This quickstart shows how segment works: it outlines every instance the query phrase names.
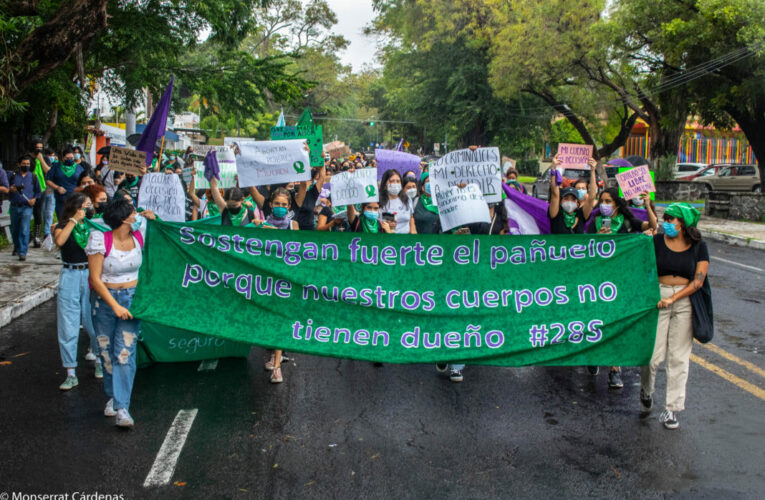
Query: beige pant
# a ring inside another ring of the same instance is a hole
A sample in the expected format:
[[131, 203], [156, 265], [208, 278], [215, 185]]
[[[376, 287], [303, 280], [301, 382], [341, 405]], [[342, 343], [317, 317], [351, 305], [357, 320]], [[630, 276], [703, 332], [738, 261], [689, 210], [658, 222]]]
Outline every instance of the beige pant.
[[[670, 307], [659, 311], [656, 339], [652, 358], [649, 366], [641, 367], [641, 387], [646, 394], [651, 395], [655, 389], [655, 379], [658, 368], [666, 358], [666, 369], [667, 387], [666, 396], [666, 409], [672, 411], [684, 411], [686, 389], [693, 338], [692, 331], [692, 306], [689, 298], [684, 298], [677, 301]], [[668, 298], [684, 289], [686, 286], [670, 286], [661, 284], [660, 289], [662, 299]]]

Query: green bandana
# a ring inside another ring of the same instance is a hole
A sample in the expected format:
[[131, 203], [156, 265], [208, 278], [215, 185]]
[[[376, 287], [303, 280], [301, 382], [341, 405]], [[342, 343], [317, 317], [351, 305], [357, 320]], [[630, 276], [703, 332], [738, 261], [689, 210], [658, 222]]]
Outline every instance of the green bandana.
[[360, 215], [362, 224], [363, 232], [368, 233], [379, 233], [379, 225], [377, 220], [371, 220], [362, 214]]
[[63, 162], [59, 164], [62, 171], [66, 177], [72, 177], [76, 171], [77, 165], [76, 163], [70, 166], [65, 165]]
[[[611, 234], [617, 233], [623, 224], [624, 220], [624, 215], [620, 213], [611, 217]], [[598, 215], [595, 222], [596, 226], [596, 231], [599, 232], [602, 226], [602, 221], [603, 217], [602, 215]]]
[[571, 213], [570, 214], [562, 210], [561, 210], [563, 214], [564, 222], [567, 228], [571, 228], [575, 225], [577, 215], [576, 211], [575, 211]]
[[84, 250], [87, 245], [91, 229], [92, 228], [85, 223], [81, 222], [75, 225], [71, 233], [75, 240], [78, 245]]
[[699, 221], [700, 213], [696, 208], [687, 203], [672, 203], [665, 211], [665, 215], [677, 218], [682, 219], [687, 227], [695, 227]]
[[207, 203], [208, 216], [211, 217], [220, 215], [220, 211], [217, 206], [217, 204], [213, 201], [215, 200], [208, 200]]
[[229, 209], [228, 212], [232, 222], [232, 226], [237, 227], [241, 226], [244, 218], [247, 215], [248, 211], [243, 205], [238, 214], [233, 214]]
[[438, 214], [438, 207], [434, 204], [431, 196], [423, 193], [420, 198], [423, 205], [427, 210], [435, 214]]
[[129, 189], [130, 188], [135, 187], [138, 182], [139, 178], [137, 177], [135, 177], [133, 181], [129, 183], [128, 183], [126, 179], [125, 183], [125, 187]]

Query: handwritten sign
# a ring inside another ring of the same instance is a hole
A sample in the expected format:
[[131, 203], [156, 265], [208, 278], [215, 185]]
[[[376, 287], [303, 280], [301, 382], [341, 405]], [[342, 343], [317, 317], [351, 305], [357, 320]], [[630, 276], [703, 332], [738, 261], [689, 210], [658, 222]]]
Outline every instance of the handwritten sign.
[[656, 191], [649, 169], [644, 165], [627, 170], [616, 175], [617, 181], [625, 199], [631, 199], [636, 198], [642, 193], [647, 192], [651, 193]]
[[402, 179], [406, 172], [413, 171], [418, 180], [420, 176], [420, 157], [416, 155], [404, 152], [390, 150], [378, 149], [375, 152], [375, 158], [377, 165], [379, 181], [387, 170], [392, 169], [397, 170], [402, 177]]
[[[219, 188], [230, 188], [236, 186], [237, 178], [237, 174], [236, 159], [232, 150], [228, 148], [220, 147], [224, 149], [216, 149], [217, 153], [217, 158], [220, 171], [220, 180], [218, 183]], [[195, 189], [209, 189], [209, 183], [204, 176], [204, 166], [203, 161], [195, 161], [194, 166], [196, 173]], [[209, 146], [208, 149], [205, 154], [209, 151]]]
[[138, 205], [146, 210], [152, 210], [157, 216], [166, 221], [177, 222], [185, 222], [185, 196], [181, 180], [177, 174], [149, 173], [144, 176], [139, 190]]
[[215, 150], [218, 153], [219, 159], [222, 154], [227, 153], [233, 150], [227, 145], [222, 146], [210, 145], [192, 145], [192, 154], [197, 157], [204, 158], [211, 149]]
[[240, 154], [236, 158], [237, 169], [240, 187], [258, 186], [310, 180], [311, 172], [309, 153], [306, 149], [306, 140], [296, 140], [272, 141], [259, 141], [239, 142], [239, 148]]
[[295, 126], [271, 127], [271, 141], [278, 141], [285, 140], [304, 139], [307, 143], [310, 150], [310, 167], [319, 167], [324, 166], [323, 145], [323, 137], [322, 126], [312, 125], [305, 126]]
[[510, 169], [516, 169], [517, 162], [514, 159], [504, 156], [502, 158], [502, 169], [504, 174], [506, 174], [509, 168]]
[[377, 180], [377, 169], [371, 168], [365, 168], [363, 169], [358, 169], [353, 172], [348, 171], [333, 175], [331, 178], [331, 190], [332, 204], [336, 207], [359, 203], [377, 202], [379, 199]]
[[561, 143], [558, 147], [558, 154], [561, 161], [561, 167], [565, 169], [572, 169], [589, 170], [590, 168], [587, 162], [593, 153], [593, 145], [586, 145]]
[[469, 184], [463, 188], [453, 186], [439, 192], [435, 197], [439, 212], [442, 229], [447, 231], [453, 228], [472, 223], [481, 222], [489, 223], [491, 219], [488, 207], [479, 185], [475, 184]]
[[143, 151], [138, 151], [120, 147], [112, 146], [110, 150], [110, 161], [109, 168], [115, 171], [138, 176], [143, 175], [142, 168], [146, 167], [146, 153]]
[[487, 203], [501, 203], [502, 183], [502, 177], [499, 148], [495, 147], [487, 147], [474, 150], [464, 149], [453, 151], [446, 154], [431, 166], [429, 171], [433, 196], [437, 196], [440, 191], [444, 191], [451, 187], [463, 183], [479, 185]]

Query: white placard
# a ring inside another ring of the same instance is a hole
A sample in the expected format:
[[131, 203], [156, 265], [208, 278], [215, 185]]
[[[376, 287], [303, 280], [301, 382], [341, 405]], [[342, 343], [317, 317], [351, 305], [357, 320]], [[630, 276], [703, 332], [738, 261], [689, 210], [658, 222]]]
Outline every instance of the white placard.
[[185, 222], [185, 196], [181, 180], [177, 174], [149, 173], [144, 176], [139, 191], [138, 206], [146, 210], [151, 210], [164, 221], [179, 222]]
[[[237, 171], [236, 166], [236, 159], [232, 150], [226, 148], [221, 149], [216, 149], [217, 158], [220, 172], [220, 179], [218, 183], [218, 188], [230, 188], [236, 186]], [[210, 189], [209, 183], [204, 176], [204, 165], [203, 161], [195, 161], [194, 164], [196, 172], [195, 189]]]
[[269, 185], [311, 180], [310, 154], [305, 140], [301, 139], [293, 140], [265, 141], [242, 141], [238, 143], [240, 152], [236, 159], [236, 163], [240, 187]]
[[491, 219], [488, 206], [481, 191], [480, 185], [475, 184], [469, 184], [463, 188], [454, 186], [440, 192], [435, 196], [440, 218], [442, 230], [447, 231], [453, 228], [473, 223], [483, 222], [490, 223]]
[[462, 183], [479, 185], [487, 203], [501, 203], [502, 183], [501, 159], [498, 147], [488, 147], [486, 148], [478, 148], [474, 151], [467, 149], [458, 150], [447, 153], [431, 166], [429, 171], [432, 192], [434, 197], [440, 192]]
[[376, 202], [379, 201], [379, 197], [377, 181], [377, 168], [363, 168], [357, 169], [353, 172], [348, 171], [333, 175], [330, 182], [331, 186], [330, 188], [332, 204], [337, 207], [360, 203]]

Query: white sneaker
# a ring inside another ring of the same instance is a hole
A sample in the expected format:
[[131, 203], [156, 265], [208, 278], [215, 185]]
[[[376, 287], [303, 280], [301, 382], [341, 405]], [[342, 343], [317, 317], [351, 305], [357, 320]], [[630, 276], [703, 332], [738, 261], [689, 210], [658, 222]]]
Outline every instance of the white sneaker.
[[107, 403], [104, 410], [104, 415], [107, 417], [113, 417], [117, 415], [117, 413], [114, 409], [114, 400], [110, 398]]
[[127, 410], [123, 408], [117, 410], [116, 415], [116, 425], [120, 427], [128, 428], [132, 428], [134, 425], [134, 421]]
[[90, 361], [95, 361], [97, 358], [93, 352], [89, 349], [86, 355], [85, 356], [85, 360]]

